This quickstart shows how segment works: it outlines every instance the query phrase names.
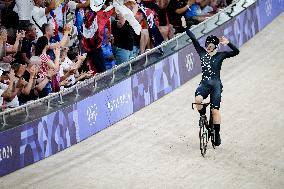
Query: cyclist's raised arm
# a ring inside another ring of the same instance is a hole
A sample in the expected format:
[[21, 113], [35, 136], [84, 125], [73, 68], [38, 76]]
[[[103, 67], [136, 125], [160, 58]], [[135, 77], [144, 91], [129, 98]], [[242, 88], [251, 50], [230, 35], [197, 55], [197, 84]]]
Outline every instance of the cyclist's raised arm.
[[233, 51], [228, 51], [222, 52], [224, 56], [224, 58], [228, 58], [238, 55], [240, 51], [239, 50], [238, 48], [234, 46], [230, 41], [229, 43], [229, 40], [223, 36], [223, 37], [220, 38], [220, 43], [224, 45], [228, 45], [232, 50]]
[[239, 52], [240, 52], [238, 48], [231, 43], [229, 41], [228, 46], [233, 50], [231, 51], [226, 51], [224, 52], [225, 56], [225, 58], [228, 58], [233, 57], [239, 54]]
[[200, 54], [203, 50], [204, 52], [204, 48], [202, 47], [201, 46], [193, 33], [188, 29], [186, 31], [187, 34], [190, 38], [191, 39], [194, 46], [198, 54]]

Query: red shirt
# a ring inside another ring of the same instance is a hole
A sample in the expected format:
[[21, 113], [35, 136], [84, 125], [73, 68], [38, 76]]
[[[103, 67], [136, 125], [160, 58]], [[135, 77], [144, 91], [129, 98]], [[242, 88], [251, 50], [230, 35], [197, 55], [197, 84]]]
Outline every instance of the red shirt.
[[101, 10], [96, 13], [92, 12], [87, 13], [85, 16], [86, 23], [85, 21], [85, 26], [90, 26], [95, 20], [96, 15], [97, 17], [97, 22], [98, 28], [95, 34], [92, 38], [85, 38], [83, 35], [83, 39], [82, 41], [83, 47], [86, 52], [89, 52], [95, 49], [97, 49], [101, 47], [103, 40], [104, 31], [104, 27], [107, 26], [110, 32], [111, 29], [110, 24], [110, 17], [113, 13], [113, 10], [107, 12], [103, 12], [103, 10]]

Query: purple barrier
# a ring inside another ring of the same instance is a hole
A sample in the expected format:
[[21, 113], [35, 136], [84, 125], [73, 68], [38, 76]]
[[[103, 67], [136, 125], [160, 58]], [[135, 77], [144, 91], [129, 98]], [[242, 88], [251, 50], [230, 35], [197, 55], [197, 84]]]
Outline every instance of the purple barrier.
[[281, 13], [284, 11], [284, 0], [259, 0], [258, 3], [258, 11], [257, 11], [259, 19], [258, 18], [260, 29], [261, 30], [268, 24], [276, 17]]
[[133, 112], [132, 90], [131, 85], [131, 78], [129, 78], [112, 87], [107, 90], [108, 94], [108, 103], [107, 101], [108, 116], [110, 124], [111, 125], [132, 114]]
[[[236, 17], [229, 22], [224, 25], [223, 24], [224, 30], [224, 36], [225, 36], [234, 44], [238, 47], [242, 46], [242, 45], [250, 39], [257, 33], [259, 32], [259, 27], [257, 13], [257, 4], [256, 4], [254, 5], [253, 5]], [[229, 48], [221, 48], [221, 50], [227, 49]]]
[[76, 122], [77, 110], [76, 104], [73, 105], [61, 111], [55, 112], [41, 118], [30, 123], [25, 124], [13, 129], [0, 133], [0, 141], [2, 154], [0, 160], [0, 175], [2, 176], [23, 167], [38, 161], [56, 153], [78, 142], [76, 134], [77, 127], [78, 123]]
[[132, 81], [133, 101], [133, 109], [135, 113], [137, 111], [172, 91], [177, 88], [180, 84], [179, 78], [180, 78], [179, 72], [178, 61], [178, 53], [175, 54], [148, 68], [132, 76], [131, 81]]
[[[50, 114], [34, 121], [0, 133], [0, 176], [2, 176], [52, 155], [73, 145], [89, 137], [135, 112], [157, 100], [191, 79], [201, 72], [201, 67], [199, 57], [194, 49], [193, 45], [189, 45], [178, 52], [134, 75], [120, 83], [64, 109]], [[250, 7], [235, 18], [211, 32], [207, 35], [227, 36], [231, 42], [239, 46], [243, 44], [257, 33], [261, 29], [275, 17], [269, 16], [260, 15], [260, 11], [265, 3], [260, 0], [258, 3]], [[284, 0], [277, 0], [283, 9], [278, 8], [278, 13], [284, 9]], [[203, 46], [206, 35], [199, 40]], [[221, 50], [228, 50], [222, 47]]]
[[109, 126], [110, 123], [108, 117], [108, 113], [107, 104], [108, 102], [107, 91], [105, 90], [95, 95], [83, 100], [78, 103], [78, 121], [80, 129], [79, 130], [79, 137], [78, 141], [81, 141]]

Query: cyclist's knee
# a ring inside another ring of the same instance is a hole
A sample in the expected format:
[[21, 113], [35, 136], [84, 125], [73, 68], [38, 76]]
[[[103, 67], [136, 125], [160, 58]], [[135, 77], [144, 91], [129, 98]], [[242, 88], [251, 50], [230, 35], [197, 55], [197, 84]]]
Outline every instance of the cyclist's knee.
[[220, 113], [219, 109], [212, 109], [212, 114], [215, 115], [219, 115]]
[[199, 95], [195, 97], [195, 102], [197, 103], [201, 103], [203, 101], [203, 97], [200, 95]]

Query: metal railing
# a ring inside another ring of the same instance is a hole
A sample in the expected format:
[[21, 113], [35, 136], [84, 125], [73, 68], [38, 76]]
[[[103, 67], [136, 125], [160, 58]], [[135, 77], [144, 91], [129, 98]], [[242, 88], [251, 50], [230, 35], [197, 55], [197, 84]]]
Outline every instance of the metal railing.
[[[63, 96], [72, 92], [76, 91], [76, 96], [80, 96], [79, 89], [83, 87], [94, 83], [94, 89], [92, 90], [96, 91], [97, 87], [97, 81], [106, 76], [112, 75], [112, 79], [111, 83], [113, 83], [115, 79], [115, 72], [119, 70], [124, 67], [129, 67], [128, 75], [130, 75], [132, 71], [132, 64], [139, 60], [145, 58], [144, 68], [148, 66], [148, 56], [152, 54], [158, 50], [161, 49], [171, 43], [175, 43], [174, 51], [180, 48], [178, 40], [186, 35], [186, 32], [184, 32], [179, 34], [173, 38], [169, 40], [164, 42], [158, 46], [136, 57], [113, 68], [102, 73], [98, 74], [91, 78], [81, 82], [79, 82], [70, 88], [64, 89], [56, 93], [53, 93], [47, 96], [34, 101], [32, 101], [18, 107], [9, 109], [0, 113], [3, 120], [3, 126], [7, 125], [5, 117], [9, 114], [21, 111], [25, 111], [28, 117], [29, 115], [29, 107], [33, 107], [40, 104], [46, 103], [48, 109], [50, 106], [50, 102], [57, 98], [61, 99], [57, 102], [60, 104], [64, 104]], [[222, 24], [227, 21], [227, 20], [220, 24], [222, 14], [226, 15], [230, 18], [234, 17], [233, 15], [235, 6], [239, 5], [245, 9], [252, 4], [253, 4], [258, 0], [251, 0], [249, 4], [249, 0], [234, 0], [231, 5], [220, 11], [203, 22], [196, 25], [190, 29], [193, 30], [203, 27], [201, 31], [202, 34], [206, 34], [207, 25], [214, 19], [218, 19], [213, 23], [217, 26]], [[189, 43], [189, 38], [188, 41]]]

